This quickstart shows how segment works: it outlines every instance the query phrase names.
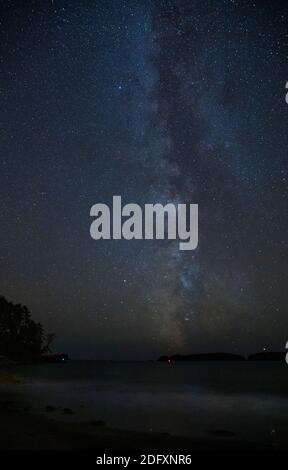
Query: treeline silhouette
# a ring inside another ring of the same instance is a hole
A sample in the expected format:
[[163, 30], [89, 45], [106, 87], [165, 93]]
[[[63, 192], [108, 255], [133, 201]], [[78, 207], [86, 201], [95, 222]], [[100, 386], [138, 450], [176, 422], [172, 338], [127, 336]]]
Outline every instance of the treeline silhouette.
[[0, 354], [14, 360], [26, 360], [37, 359], [43, 354], [50, 352], [50, 346], [55, 336], [54, 334], [46, 334], [41, 323], [36, 323], [31, 317], [30, 311], [28, 309], [25, 305], [17, 304], [7, 301], [4, 296], [0, 296]]

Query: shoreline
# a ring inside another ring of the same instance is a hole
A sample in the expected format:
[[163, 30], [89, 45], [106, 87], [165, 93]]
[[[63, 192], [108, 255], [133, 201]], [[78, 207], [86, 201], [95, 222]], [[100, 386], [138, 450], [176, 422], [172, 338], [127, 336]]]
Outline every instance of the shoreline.
[[37, 415], [32, 412], [21, 410], [1, 410], [0, 431], [0, 450], [7, 450], [89, 450], [110, 452], [119, 451], [155, 451], [164, 450], [172, 452], [181, 450], [187, 452], [199, 450], [273, 450], [273, 446], [265, 446], [236, 440], [220, 439], [204, 439], [198, 440], [167, 435], [163, 433], [138, 433], [113, 429], [106, 426], [95, 426], [73, 422], [69, 423], [54, 420]]
[[27, 450], [31, 451], [35, 450], [92, 451], [104, 452], [108, 453], [129, 451], [134, 452], [152, 451], [187, 452], [200, 450], [273, 450], [273, 446], [269, 445], [265, 446], [258, 443], [240, 441], [236, 438], [218, 437], [191, 439], [187, 437], [173, 436], [168, 433], [146, 432], [134, 432], [112, 428], [99, 421], [83, 423], [75, 422], [72, 417], [70, 423], [39, 414], [25, 405], [20, 394], [11, 395], [0, 388], [0, 450]]
[[191, 430], [191, 436], [183, 436], [175, 434], [176, 430], [171, 428], [170, 432], [142, 431], [125, 430], [125, 420], [121, 429], [109, 425], [95, 415], [86, 421], [78, 421], [73, 409], [63, 407], [70, 403], [64, 403], [61, 407], [51, 399], [42, 405], [41, 413], [33, 401], [29, 400], [29, 396], [24, 394], [21, 389], [21, 385], [25, 382], [25, 378], [18, 374], [18, 370], [13, 368], [0, 370], [0, 450], [76, 450], [95, 451], [108, 453], [129, 451], [136, 452], [154, 451], [179, 452], [187, 453], [191, 451], [204, 450], [273, 450], [282, 448], [275, 440], [273, 435], [261, 442], [257, 442], [229, 431], [229, 427], [217, 428], [212, 431], [207, 425], [207, 436], [200, 435], [197, 431], [196, 422]]

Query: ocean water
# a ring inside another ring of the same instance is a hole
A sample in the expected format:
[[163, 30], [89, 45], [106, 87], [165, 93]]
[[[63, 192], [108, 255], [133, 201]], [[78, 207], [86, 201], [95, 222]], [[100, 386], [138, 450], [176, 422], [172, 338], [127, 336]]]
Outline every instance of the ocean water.
[[[53, 364], [18, 367], [17, 374], [23, 378], [23, 383], [17, 387], [17, 391], [35, 412], [46, 414], [44, 406], [49, 405], [58, 408], [54, 413], [49, 413], [49, 418], [62, 420], [86, 422], [102, 419], [113, 428], [151, 432], [167, 432], [173, 435], [202, 438], [212, 437], [215, 431], [223, 430], [235, 433], [235, 438], [264, 443], [274, 443], [288, 447], [288, 366], [284, 363], [196, 363], [118, 362], [76, 361], [64, 365]], [[73, 416], [64, 416], [63, 407], [70, 407], [74, 412]]]

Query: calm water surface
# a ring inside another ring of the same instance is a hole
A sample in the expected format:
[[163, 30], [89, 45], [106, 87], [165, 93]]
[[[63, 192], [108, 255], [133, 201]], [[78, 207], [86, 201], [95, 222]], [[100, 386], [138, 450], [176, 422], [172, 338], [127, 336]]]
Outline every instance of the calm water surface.
[[[133, 430], [161, 432], [193, 437], [209, 437], [211, 430], [225, 430], [234, 432], [237, 438], [265, 442], [275, 441], [288, 446], [288, 365], [280, 363], [186, 363], [116, 362], [76, 361], [64, 365], [58, 364], [18, 367], [18, 374], [25, 380], [17, 389], [35, 411], [45, 413], [45, 405], [51, 405], [59, 408], [48, 416], [54, 419], [76, 420], [86, 422], [96, 419], [103, 419], [112, 427]], [[61, 408], [69, 406], [75, 413], [73, 417], [63, 415]]]

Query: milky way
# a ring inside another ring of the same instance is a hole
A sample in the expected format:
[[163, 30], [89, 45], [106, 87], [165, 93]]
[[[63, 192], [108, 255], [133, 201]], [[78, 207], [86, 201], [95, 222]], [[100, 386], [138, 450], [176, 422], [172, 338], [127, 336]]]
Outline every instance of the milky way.
[[[11, 300], [27, 304], [36, 318], [58, 335], [56, 346], [80, 357], [115, 358], [152, 358], [161, 353], [214, 351], [249, 352], [267, 347], [283, 349], [287, 339], [287, 273], [287, 129], [288, 107], [285, 101], [285, 84], [288, 79], [287, 60], [287, 8], [283, 2], [237, 1], [118, 1], [77, 2], [57, 0], [53, 2], [10, 2], [1, 7], [1, 120], [2, 134], [0, 203], [1, 215], [1, 293]], [[89, 235], [91, 205], [97, 202], [111, 203], [113, 195], [121, 195], [124, 203], [199, 203], [199, 248], [191, 252], [179, 252], [178, 241], [92, 241]]]

